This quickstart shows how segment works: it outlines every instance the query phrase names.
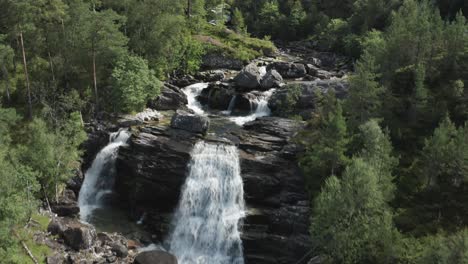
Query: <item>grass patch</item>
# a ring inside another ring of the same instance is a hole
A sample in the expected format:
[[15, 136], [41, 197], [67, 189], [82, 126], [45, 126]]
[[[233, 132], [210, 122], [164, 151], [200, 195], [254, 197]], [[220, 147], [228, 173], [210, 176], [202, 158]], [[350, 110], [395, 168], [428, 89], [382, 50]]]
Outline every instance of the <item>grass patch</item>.
[[205, 45], [207, 52], [220, 52], [226, 56], [246, 62], [258, 57], [274, 53], [277, 49], [271, 41], [267, 39], [262, 39], [254, 38], [241, 34], [235, 32], [222, 26], [215, 26], [207, 24], [202, 34], [193, 37]]
[[11, 259], [13, 263], [30, 264], [34, 264], [34, 263], [25, 251], [22, 246], [20, 241], [23, 241], [40, 264], [41, 263], [46, 263], [46, 257], [50, 255], [52, 251], [48, 246], [41, 244], [36, 243], [34, 239], [34, 234], [38, 232], [46, 232], [50, 219], [46, 216], [35, 214], [31, 216], [31, 224], [27, 228], [19, 227], [16, 232], [19, 239], [16, 249], [12, 252]]

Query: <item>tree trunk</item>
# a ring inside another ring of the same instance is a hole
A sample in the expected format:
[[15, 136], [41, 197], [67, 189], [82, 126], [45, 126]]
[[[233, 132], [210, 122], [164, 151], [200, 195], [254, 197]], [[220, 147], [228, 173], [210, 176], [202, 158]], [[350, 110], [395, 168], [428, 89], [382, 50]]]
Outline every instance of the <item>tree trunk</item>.
[[2, 64], [2, 70], [6, 85], [6, 90], [7, 102], [9, 105], [11, 101], [10, 92], [10, 84], [8, 72], [4, 61]]
[[92, 48], [92, 52], [93, 68], [93, 80], [95, 97], [95, 101], [96, 107], [95, 111], [96, 113], [99, 111], [98, 94], [97, 82], [96, 71], [96, 54], [94, 44], [93, 42]]
[[187, 10], [186, 14], [189, 19], [190, 19], [191, 13], [192, 4], [191, 0], [187, 0]]
[[24, 46], [23, 35], [21, 31], [20, 34], [20, 42], [22, 51], [24, 67], [24, 71], [26, 80], [27, 91], [28, 99], [28, 115], [29, 119], [32, 119], [32, 104], [31, 93], [29, 77], [27, 68], [27, 64]]

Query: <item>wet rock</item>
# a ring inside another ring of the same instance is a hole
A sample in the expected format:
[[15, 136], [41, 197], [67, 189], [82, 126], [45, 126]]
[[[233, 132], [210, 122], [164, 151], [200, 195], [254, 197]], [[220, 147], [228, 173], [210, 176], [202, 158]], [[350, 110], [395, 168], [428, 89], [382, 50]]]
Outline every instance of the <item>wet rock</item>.
[[210, 109], [222, 110], [226, 110], [228, 107], [231, 100], [234, 95], [234, 90], [229, 89], [229, 85], [224, 83], [217, 82], [215, 83], [210, 83], [208, 87], [204, 89], [198, 99], [203, 105], [208, 105]]
[[[109, 140], [109, 133], [111, 129], [109, 124], [102, 122], [93, 121], [90, 123], [85, 124], [85, 130], [87, 134], [88, 138], [80, 147], [85, 150], [83, 157], [83, 161], [81, 165], [82, 171], [85, 172], [91, 165], [97, 154], [104, 146], [108, 144]], [[81, 182], [78, 178], [78, 185], [74, 185], [77, 187], [77, 193], [75, 189], [75, 192], [77, 195], [81, 186]]]
[[253, 94], [249, 93], [245, 93], [237, 96], [233, 111], [233, 114], [238, 115], [249, 114], [252, 110], [253, 112], [255, 96]]
[[187, 97], [180, 88], [166, 83], [161, 89], [161, 93], [158, 97], [148, 103], [149, 107], [156, 110], [166, 111], [167, 110], [175, 110], [180, 109], [185, 107], [188, 102]]
[[146, 222], [153, 226], [151, 230], [161, 237], [165, 237], [170, 226], [171, 215], [178, 202], [181, 188], [185, 181], [187, 166], [190, 160], [190, 153], [195, 142], [200, 140], [200, 134], [178, 129], [162, 126], [145, 126], [134, 132], [128, 145], [120, 148], [118, 158], [116, 163], [117, 171], [115, 187], [120, 199], [120, 206], [127, 208], [131, 215], [136, 218], [140, 217], [142, 212], [148, 212]]
[[261, 86], [262, 90], [268, 90], [268, 89], [280, 87], [283, 82], [283, 79], [281, 75], [275, 70], [271, 70], [266, 73], [266, 75], [262, 78], [261, 82]]
[[176, 264], [178, 263], [177, 258], [173, 255], [169, 253], [162, 251], [154, 250], [156, 251], [151, 251], [143, 252], [139, 254], [135, 257], [134, 264]]
[[182, 111], [177, 111], [177, 113], [173, 115], [171, 122], [171, 127], [176, 129], [180, 129], [195, 133], [199, 133], [204, 134], [207, 132], [210, 122], [208, 117], [202, 116], [197, 115]]
[[256, 64], [254, 63], [250, 63], [250, 64], [244, 67], [241, 71], [234, 79], [234, 81], [238, 87], [248, 89], [254, 89], [259, 87], [260, 85], [261, 76], [260, 71]]

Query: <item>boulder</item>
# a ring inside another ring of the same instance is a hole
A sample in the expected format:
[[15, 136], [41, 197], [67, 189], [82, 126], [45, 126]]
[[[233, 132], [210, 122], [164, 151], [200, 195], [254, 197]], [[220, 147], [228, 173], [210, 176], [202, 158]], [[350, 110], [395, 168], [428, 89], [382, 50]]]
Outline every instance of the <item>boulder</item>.
[[177, 77], [172, 77], [169, 82], [171, 82], [169, 83], [178, 87], [185, 87], [194, 84], [198, 82], [193, 76], [189, 75], [183, 75], [185, 76]]
[[139, 254], [135, 257], [134, 264], [176, 264], [178, 263], [177, 258], [173, 255], [163, 251], [155, 250], [153, 251], [149, 251], [143, 252]]
[[275, 62], [268, 65], [267, 69], [268, 71], [274, 69], [279, 72], [280, 75], [285, 78], [299, 78], [304, 77], [307, 73], [306, 67], [303, 65], [305, 64], [297, 63], [279, 62]]
[[96, 238], [96, 234], [95, 230], [92, 226], [88, 225], [75, 221], [67, 224], [65, 229], [62, 235], [65, 243], [73, 249], [76, 250], [88, 249], [92, 247], [94, 243]]
[[250, 64], [244, 67], [240, 72], [234, 79], [234, 81], [238, 87], [245, 89], [255, 89], [259, 87], [260, 85], [261, 76], [259, 68], [257, 67], [255, 63], [250, 63]]
[[57, 253], [51, 256], [48, 256], [46, 259], [46, 264], [60, 264], [67, 263], [64, 255], [60, 253]]
[[116, 256], [120, 258], [124, 258], [128, 256], [128, 250], [126, 246], [119, 242], [111, 242], [109, 245], [111, 249], [111, 251], [115, 253]]
[[88, 249], [92, 247], [96, 239], [96, 232], [93, 226], [79, 222], [78, 220], [69, 218], [64, 218], [56, 217], [49, 223], [48, 230], [52, 235], [56, 235], [63, 239], [67, 245], [73, 249], [78, 251], [84, 249]]
[[283, 79], [281, 75], [275, 70], [269, 70], [263, 77], [261, 81], [261, 86], [262, 90], [268, 90], [268, 89], [280, 87], [283, 81]]
[[58, 236], [62, 235], [66, 228], [65, 224], [62, 220], [61, 222], [61, 218], [53, 218], [49, 224], [47, 230], [47, 231], [53, 235], [58, 235]]
[[292, 63], [294, 64], [291, 64], [289, 69], [286, 75], [289, 78], [299, 78], [304, 77], [307, 73], [307, 72], [304, 65], [302, 64], [296, 63]]
[[162, 88], [159, 96], [153, 100], [148, 103], [149, 107], [153, 109], [162, 111], [169, 110], [175, 110], [183, 108], [188, 104], [187, 97], [183, 91], [179, 88], [175, 86], [166, 83]]
[[177, 111], [177, 113], [173, 115], [171, 122], [171, 126], [172, 128], [185, 130], [189, 132], [196, 133], [205, 134], [209, 128], [210, 121], [208, 117], [193, 114], [183, 111]]

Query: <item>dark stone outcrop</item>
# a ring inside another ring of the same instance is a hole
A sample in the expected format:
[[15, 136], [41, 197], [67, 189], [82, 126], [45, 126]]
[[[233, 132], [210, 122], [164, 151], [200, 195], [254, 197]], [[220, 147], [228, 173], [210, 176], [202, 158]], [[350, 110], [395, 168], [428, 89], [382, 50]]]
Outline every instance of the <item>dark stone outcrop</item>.
[[120, 148], [117, 162], [116, 191], [119, 195], [122, 206], [127, 207], [134, 218], [138, 219], [143, 213], [147, 213], [146, 223], [150, 225], [151, 230], [163, 238], [169, 226], [170, 217], [179, 199], [180, 190], [185, 181], [187, 166], [190, 159], [190, 152], [196, 141], [201, 139], [200, 134], [191, 133], [185, 130], [175, 129], [165, 126], [147, 126], [135, 131], [128, 144]]
[[196, 78], [190, 75], [184, 75], [182, 76], [173, 76], [168, 82], [172, 85], [182, 88], [196, 83], [199, 82]]
[[73, 190], [67, 189], [63, 192], [63, 193], [61, 197], [59, 199], [58, 203], [53, 202], [50, 206], [51, 206], [52, 211], [58, 215], [58, 216], [65, 217], [63, 216], [72, 217], [78, 215], [80, 211], [79, 207], [77, 203], [77, 199], [75, 194]]
[[153, 251], [142, 252], [135, 257], [134, 264], [176, 264], [178, 263], [177, 258], [173, 255], [169, 253], [162, 251], [155, 250]]
[[217, 69], [227, 69], [238, 70], [242, 69], [244, 63], [240, 60], [231, 58], [223, 55], [218, 52], [214, 52], [216, 53], [209, 53], [204, 55], [202, 59], [202, 66], [201, 64], [202, 69], [208, 69], [206, 70]]
[[[302, 150], [291, 142], [292, 136], [305, 125], [301, 122], [268, 116], [246, 124], [243, 129], [223, 129], [224, 124], [214, 124], [212, 129], [218, 131], [218, 137], [223, 137], [238, 145], [247, 206], [249, 211], [244, 223], [243, 234], [244, 250], [247, 263], [293, 263], [305, 254], [310, 247], [308, 232], [309, 208], [303, 177], [297, 165], [296, 155]], [[128, 146], [120, 148], [117, 164], [117, 173], [116, 186], [122, 202], [134, 213], [148, 212], [147, 227], [157, 234], [160, 240], [167, 236], [171, 215], [178, 203], [182, 185], [185, 181], [192, 147], [200, 139], [200, 135], [183, 130], [159, 126], [146, 126], [135, 132]], [[208, 138], [204, 140], [220, 142], [219, 139]]]
[[303, 64], [299, 63], [279, 62], [273, 62], [266, 67], [268, 71], [273, 69], [277, 71], [282, 77], [287, 78], [300, 78], [306, 76], [307, 72], [306, 68]]
[[244, 67], [234, 79], [234, 81], [239, 88], [244, 89], [249, 89], [251, 90], [260, 87], [261, 76], [259, 68], [257, 67], [255, 63], [250, 63], [250, 64]]
[[348, 93], [349, 85], [346, 79], [333, 78], [333, 79], [302, 82], [289, 84], [276, 91], [271, 98], [269, 102], [269, 106], [273, 113], [279, 114], [282, 110], [282, 108], [286, 103], [288, 96], [292, 89], [298, 89], [299, 97], [297, 101], [291, 106], [294, 110], [294, 114], [300, 115], [305, 119], [310, 118], [310, 114], [315, 108], [317, 96], [317, 92], [324, 94], [328, 92], [331, 88], [335, 93], [337, 98], [344, 99]]
[[209, 127], [210, 121], [207, 117], [189, 113], [184, 111], [177, 111], [177, 113], [173, 115], [171, 122], [171, 127], [176, 129], [180, 129], [195, 133], [205, 134]]
[[213, 70], [211, 71], [206, 71], [197, 73], [195, 76], [198, 80], [200, 80], [204, 82], [214, 82], [221, 81], [225, 79], [225, 75], [224, 71], [220, 70]]
[[185, 107], [188, 102], [187, 97], [181, 89], [176, 86], [166, 83], [161, 89], [161, 93], [158, 97], [153, 100], [149, 102], [148, 106], [153, 109], [158, 110], [174, 110], [186, 108]]

